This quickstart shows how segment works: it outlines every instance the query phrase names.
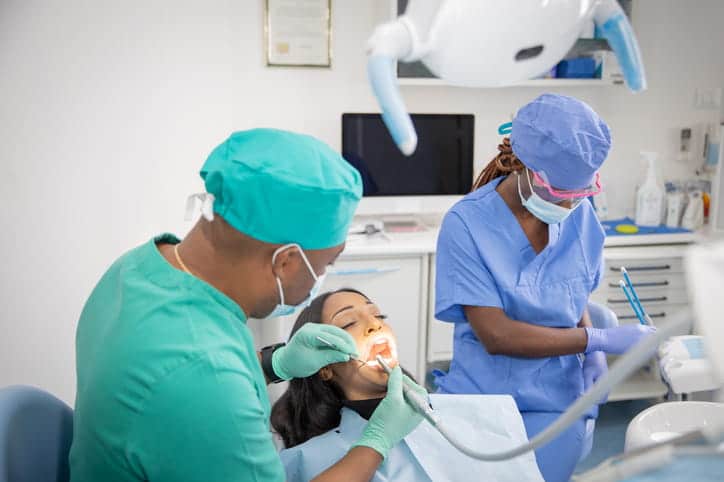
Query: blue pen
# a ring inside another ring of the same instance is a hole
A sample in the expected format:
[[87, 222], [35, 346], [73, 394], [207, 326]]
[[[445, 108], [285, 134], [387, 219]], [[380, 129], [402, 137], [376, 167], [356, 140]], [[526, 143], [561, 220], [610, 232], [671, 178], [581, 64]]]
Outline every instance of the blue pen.
[[634, 312], [640, 323], [640, 324], [645, 325], [647, 324], [643, 317], [640, 313], [638, 308], [634, 302], [630, 293], [626, 285], [623, 280], [619, 280], [619, 285], [622, 289]]
[[626, 268], [622, 266], [620, 270], [623, 275], [626, 282], [627, 283], [632, 296], [635, 303], [638, 308], [638, 312], [641, 316], [641, 318], [645, 318], [645, 311], [641, 303], [631, 280], [627, 272]]

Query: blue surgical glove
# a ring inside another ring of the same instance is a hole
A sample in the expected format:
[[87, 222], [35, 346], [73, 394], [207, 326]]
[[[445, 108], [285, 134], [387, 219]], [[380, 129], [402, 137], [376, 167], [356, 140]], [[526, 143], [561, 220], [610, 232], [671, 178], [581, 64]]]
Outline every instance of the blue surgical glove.
[[[588, 391], [590, 387], [596, 383], [600, 377], [601, 377], [607, 373], [608, 369], [605, 353], [600, 351], [596, 351], [586, 355], [583, 364], [584, 391]], [[609, 394], [605, 394], [599, 403], [605, 403]]]
[[[350, 361], [350, 355], [358, 356], [356, 343], [349, 333], [336, 326], [318, 323], [307, 323], [300, 328], [286, 345], [274, 351], [272, 355], [272, 367], [276, 375], [285, 380], [308, 377], [330, 364]], [[324, 343], [320, 338], [329, 343]], [[334, 345], [333, 349], [329, 344]]]
[[425, 389], [421, 387], [408, 378], [404, 377], [398, 365], [392, 371], [389, 377], [387, 394], [375, 410], [368, 422], [359, 441], [353, 446], [366, 446], [375, 450], [385, 458], [389, 451], [393, 447], [418, 426], [423, 417], [410, 405], [405, 400], [403, 394], [403, 383], [413, 389], [424, 398], [427, 399], [428, 395]]
[[600, 329], [588, 327], [585, 328], [588, 336], [587, 346], [585, 352], [587, 354], [598, 351], [613, 354], [623, 354], [645, 337], [657, 330], [653, 327], [639, 324], [631, 324], [605, 329]]

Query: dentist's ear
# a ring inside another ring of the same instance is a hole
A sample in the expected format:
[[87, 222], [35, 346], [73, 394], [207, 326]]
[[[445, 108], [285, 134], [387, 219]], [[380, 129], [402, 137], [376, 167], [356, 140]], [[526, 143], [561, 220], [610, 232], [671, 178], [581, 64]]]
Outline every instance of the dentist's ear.
[[329, 381], [333, 378], [333, 374], [332, 370], [328, 367], [324, 367], [320, 369], [318, 373], [320, 377], [323, 381]]

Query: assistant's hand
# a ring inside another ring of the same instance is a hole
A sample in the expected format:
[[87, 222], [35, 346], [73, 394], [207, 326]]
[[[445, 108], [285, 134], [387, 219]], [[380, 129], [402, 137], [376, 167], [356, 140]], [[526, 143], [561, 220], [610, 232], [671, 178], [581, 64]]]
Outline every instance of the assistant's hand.
[[[288, 344], [276, 350], [272, 355], [272, 367], [277, 376], [285, 380], [308, 377], [330, 364], [350, 361], [350, 355], [357, 356], [357, 347], [354, 340], [347, 332], [336, 326], [318, 323], [307, 323], [300, 328], [291, 339]], [[333, 347], [323, 342], [319, 338], [328, 341]]]
[[[584, 391], [588, 391], [590, 387], [596, 383], [598, 379], [607, 373], [608, 369], [605, 353], [597, 351], [586, 355], [583, 363]], [[598, 403], [605, 403], [609, 394], [606, 394]]]
[[390, 449], [416, 428], [422, 420], [422, 416], [404, 399], [403, 390], [403, 383], [426, 399], [428, 394], [426, 390], [407, 377], [403, 377], [400, 367], [396, 366], [392, 371], [389, 377], [387, 394], [371, 416], [360, 440], [354, 445], [370, 447], [386, 457]]
[[588, 337], [587, 346], [585, 352], [587, 354], [598, 351], [613, 354], [623, 354], [640, 341], [647, 336], [656, 331], [656, 328], [650, 326], [638, 324], [631, 324], [605, 329], [600, 329], [588, 327], [585, 328]]

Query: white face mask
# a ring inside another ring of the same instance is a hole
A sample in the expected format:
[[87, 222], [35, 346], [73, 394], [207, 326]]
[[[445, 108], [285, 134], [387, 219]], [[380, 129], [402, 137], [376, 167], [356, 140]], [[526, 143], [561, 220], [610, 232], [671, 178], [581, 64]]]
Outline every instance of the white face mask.
[[299, 305], [289, 305], [285, 304], [284, 292], [280, 278], [276, 275], [276, 280], [280, 301], [272, 312], [266, 318], [268, 319], [283, 316], [287, 316], [293, 314], [299, 308], [307, 307], [311, 302], [319, 293], [326, 277], [326, 273], [318, 277], [301, 247], [296, 244], [289, 244], [280, 247], [273, 253], [272, 260], [272, 264], [274, 263], [277, 255], [286, 249], [295, 248], [299, 251], [305, 264], [315, 281], [315, 282], [308, 295]]

